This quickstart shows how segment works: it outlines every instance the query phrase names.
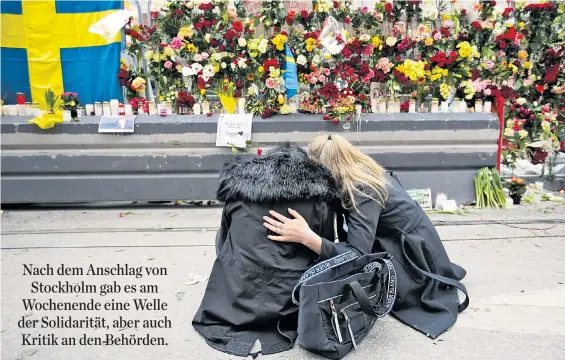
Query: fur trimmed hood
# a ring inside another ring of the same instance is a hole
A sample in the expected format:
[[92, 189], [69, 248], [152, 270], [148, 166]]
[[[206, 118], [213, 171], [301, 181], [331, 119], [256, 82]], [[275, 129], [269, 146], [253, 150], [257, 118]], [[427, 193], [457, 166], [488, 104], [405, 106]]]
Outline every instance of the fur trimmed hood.
[[305, 200], [310, 201], [314, 200], [332, 202], [339, 201], [339, 187], [329, 170], [323, 166], [309, 159], [307, 154], [301, 147], [287, 144], [272, 149], [263, 157], [248, 159], [237, 158], [225, 164], [219, 176], [220, 183], [217, 192], [217, 199], [222, 202], [243, 201], [267, 204]]

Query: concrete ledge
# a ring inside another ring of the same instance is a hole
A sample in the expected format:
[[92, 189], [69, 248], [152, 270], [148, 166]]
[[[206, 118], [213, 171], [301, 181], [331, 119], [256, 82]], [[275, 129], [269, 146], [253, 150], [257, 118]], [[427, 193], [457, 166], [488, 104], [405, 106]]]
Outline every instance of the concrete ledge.
[[[217, 117], [195, 116], [174, 116], [168, 117], [140, 116], [136, 121], [136, 133], [125, 135], [97, 134], [99, 117], [86, 117], [78, 123], [59, 123], [54, 129], [42, 130], [18, 117], [2, 118], [2, 203], [48, 203], [90, 201], [138, 201], [214, 199], [218, 171], [223, 163], [233, 157], [229, 148], [215, 148]], [[345, 121], [336, 125], [316, 115], [298, 115], [279, 116], [268, 119], [254, 119], [252, 140], [254, 147], [250, 153], [241, 156], [255, 156], [257, 147], [267, 151], [269, 147], [285, 141], [306, 145], [316, 134], [341, 133], [385, 167], [397, 172], [405, 187], [414, 188], [430, 188], [434, 191], [446, 192], [460, 203], [474, 202], [473, 177], [479, 167], [495, 166], [499, 121], [493, 114], [471, 114], [365, 114], [360, 121]]]

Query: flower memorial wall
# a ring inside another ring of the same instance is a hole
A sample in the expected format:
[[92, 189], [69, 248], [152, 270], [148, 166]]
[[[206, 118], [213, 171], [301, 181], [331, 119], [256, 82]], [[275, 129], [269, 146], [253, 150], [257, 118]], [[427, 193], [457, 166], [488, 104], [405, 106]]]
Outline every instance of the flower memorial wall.
[[[149, 79], [156, 84], [158, 102], [172, 102], [174, 107], [193, 105], [187, 112], [210, 113], [219, 109], [209, 102], [216, 94], [236, 98], [241, 109], [264, 117], [292, 112], [323, 113], [325, 119], [336, 122], [352, 118], [359, 112], [434, 111], [489, 111], [496, 98], [504, 97], [506, 123], [503, 162], [508, 165], [525, 156], [536, 162], [544, 162], [549, 153], [565, 149], [565, 2], [490, 1], [416, 0], [387, 2], [383, 1], [237, 1], [205, 0], [164, 0], [151, 12], [152, 24], [148, 26], [129, 24], [125, 33], [132, 39], [127, 53], [138, 63], [123, 64], [118, 77], [134, 107], [142, 110]], [[140, 72], [142, 59], [148, 62], [147, 73]]]

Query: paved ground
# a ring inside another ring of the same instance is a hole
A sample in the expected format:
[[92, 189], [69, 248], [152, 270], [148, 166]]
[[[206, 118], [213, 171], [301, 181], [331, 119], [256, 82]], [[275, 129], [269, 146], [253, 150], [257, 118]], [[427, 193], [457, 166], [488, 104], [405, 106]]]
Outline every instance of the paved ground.
[[[221, 208], [178, 208], [92, 209], [17, 211], [4, 211], [2, 215], [2, 316], [2, 359], [81, 360], [108, 359], [135, 360], [176, 359], [225, 359], [234, 358], [211, 349], [191, 327], [190, 322], [200, 302], [206, 282], [193, 284], [191, 279], [208, 276], [215, 257], [213, 245]], [[380, 322], [356, 352], [349, 355], [347, 359], [503, 359], [560, 359], [565, 352], [565, 207], [547, 203], [502, 212], [492, 211], [472, 212], [466, 215], [432, 215], [452, 260], [468, 269], [468, 276], [464, 281], [471, 295], [471, 306], [459, 318], [457, 324], [439, 339], [431, 340], [389, 317]], [[116, 278], [104, 277], [35, 276], [23, 275], [23, 264], [41, 265], [45, 264], [81, 267], [126, 264], [137, 266], [166, 267], [167, 276], [117, 277], [117, 284], [157, 284], [159, 293], [147, 298], [158, 297], [169, 304], [166, 311], [105, 311], [100, 314], [58, 311], [24, 311], [22, 298], [71, 300], [93, 298], [100, 301], [130, 301], [135, 296], [130, 294], [86, 295], [52, 295], [30, 294], [32, 281], [54, 283], [60, 280], [76, 283], [82, 280], [98, 285], [112, 282]], [[70, 315], [77, 317], [101, 315], [111, 319], [151, 319], [167, 316], [172, 322], [172, 329], [104, 330], [56, 330], [56, 336], [101, 335], [106, 333], [162, 336], [169, 345], [160, 347], [79, 346], [22, 346], [22, 333], [38, 334], [49, 333], [49, 329], [18, 329], [18, 320], [40, 319], [44, 316], [53, 317]], [[297, 346], [291, 351], [266, 358], [272, 359], [319, 359]]]

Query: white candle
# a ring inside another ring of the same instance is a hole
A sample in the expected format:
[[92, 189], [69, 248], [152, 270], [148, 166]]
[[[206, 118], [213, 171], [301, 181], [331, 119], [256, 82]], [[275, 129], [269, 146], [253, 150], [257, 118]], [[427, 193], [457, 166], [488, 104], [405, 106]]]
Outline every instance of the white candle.
[[355, 107], [357, 115], [360, 115], [362, 112], [362, 105], [358, 104], [356, 104]]
[[99, 102], [95, 102], [94, 106], [95, 116], [101, 116], [103, 115], [103, 111], [102, 104]]
[[387, 106], [386, 102], [382, 101], [379, 104], [379, 108], [378, 112], [381, 113], [386, 113], [387, 111]]
[[467, 113], [467, 103], [463, 100], [462, 99], [459, 103], [459, 112], [463, 113]]
[[86, 116], [91, 116], [94, 111], [94, 107], [93, 104], [86, 104], [85, 108], [86, 114]]
[[237, 102], [238, 112], [240, 114], [245, 114], [245, 106], [246, 102], [245, 98], [239, 98]]
[[449, 105], [447, 101], [443, 101], [441, 104], [441, 111], [442, 113], [446, 113], [449, 112]]
[[117, 116], [118, 114], [119, 116], [119, 101], [116, 99], [112, 99], [110, 102], [110, 107], [111, 115]]
[[535, 187], [537, 191], [543, 191], [544, 185], [544, 183], [542, 182], [535, 182]]
[[488, 113], [491, 112], [492, 108], [492, 103], [489, 101], [485, 101], [483, 105], [483, 111]]
[[26, 116], [26, 109], [25, 105], [15, 105], [17, 106], [16, 110], [17, 116]]
[[9, 116], [18, 116], [18, 109], [15, 105], [11, 105], [9, 108]]
[[475, 112], [483, 112], [483, 105], [482, 100], [476, 100], [475, 103], [475, 108], [474, 106]]
[[438, 100], [436, 99], [432, 99], [430, 112], [433, 113], [438, 113], [439, 111], [439, 107]]
[[411, 113], [415, 113], [416, 111], [416, 102], [414, 101], [410, 101], [409, 104], [409, 112]]
[[132, 106], [131, 104], [125, 104], [124, 106], [125, 114], [126, 116], [131, 115], [133, 115], [133, 111]]
[[[111, 107], [109, 103], [108, 102], [104, 102], [102, 106], [102, 114], [105, 116], [111, 116], [112, 114]], [[116, 114], [117, 116], [117, 111]]]
[[378, 111], [378, 104], [373, 98], [371, 101], [371, 112], [373, 113], [377, 113]]
[[202, 112], [203, 114], [207, 114], [210, 113], [210, 104], [207, 102], [203, 102], [202, 105]]
[[2, 108], [2, 115], [4, 116], [8, 116], [9, 114], [9, 106], [7, 105], [3, 105]]
[[201, 105], [199, 103], [195, 103], [193, 107], [193, 114], [196, 115], [200, 115], [201, 113]]

